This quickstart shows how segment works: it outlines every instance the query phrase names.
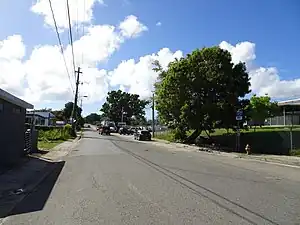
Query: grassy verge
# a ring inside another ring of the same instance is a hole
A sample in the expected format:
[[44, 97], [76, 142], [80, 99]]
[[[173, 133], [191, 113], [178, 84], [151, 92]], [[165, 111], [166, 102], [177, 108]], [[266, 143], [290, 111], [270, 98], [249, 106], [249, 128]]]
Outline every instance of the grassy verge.
[[290, 153], [290, 155], [300, 157], [300, 149], [294, 149], [296, 150], [292, 150]]
[[67, 125], [62, 128], [52, 128], [48, 130], [39, 130], [38, 141], [38, 149], [41, 150], [49, 150], [53, 148], [57, 145], [72, 138], [71, 133], [71, 126], [69, 125]]
[[41, 150], [49, 150], [53, 148], [59, 144], [63, 142], [63, 140], [50, 141], [42, 140], [40, 141], [38, 141], [38, 149]]
[[[240, 141], [241, 145], [240, 151], [243, 152], [246, 144], [250, 144], [252, 153], [263, 154], [270, 154], [289, 155], [300, 156], [300, 127], [293, 127], [291, 134], [289, 127], [268, 127], [259, 127], [254, 130], [253, 128], [246, 130], [241, 131]], [[216, 129], [215, 132], [211, 133], [210, 134], [215, 143], [219, 144], [221, 148], [232, 149], [229, 151], [235, 151], [236, 139], [236, 133], [232, 130], [220, 129]], [[161, 139], [169, 141], [174, 141], [174, 136], [171, 130], [165, 132], [157, 133], [155, 138]], [[298, 150], [290, 150], [290, 141], [291, 135], [292, 133], [293, 144], [293, 148]], [[201, 132], [203, 136], [207, 136], [205, 132]]]

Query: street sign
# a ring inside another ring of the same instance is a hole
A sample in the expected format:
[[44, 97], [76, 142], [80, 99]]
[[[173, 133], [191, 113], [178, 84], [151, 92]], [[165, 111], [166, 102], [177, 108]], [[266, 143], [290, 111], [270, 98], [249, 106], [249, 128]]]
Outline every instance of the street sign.
[[243, 111], [242, 110], [238, 110], [236, 113], [236, 120], [239, 121], [243, 120]]
[[243, 116], [236, 116], [236, 120], [239, 121], [243, 120]]

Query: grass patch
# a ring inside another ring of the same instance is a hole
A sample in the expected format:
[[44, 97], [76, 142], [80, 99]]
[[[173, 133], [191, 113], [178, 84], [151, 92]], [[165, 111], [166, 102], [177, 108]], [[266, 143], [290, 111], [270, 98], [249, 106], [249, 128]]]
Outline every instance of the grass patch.
[[[290, 137], [291, 133], [289, 127], [277, 127], [263, 126], [262, 128], [258, 127], [254, 130], [253, 128], [246, 130], [241, 130], [240, 142], [241, 146], [240, 148], [240, 152], [245, 152], [245, 148], [246, 144], [250, 144], [252, 153], [263, 154], [291, 155], [300, 156], [300, 126], [293, 127], [292, 131], [293, 143], [293, 148], [298, 150], [290, 151]], [[235, 131], [231, 130], [221, 129], [216, 129], [215, 132], [209, 134], [212, 138], [214, 142], [218, 144], [222, 147], [228, 149], [228, 151], [235, 151], [236, 139], [236, 135]], [[156, 138], [165, 140], [170, 141], [174, 141], [174, 135], [172, 131], [167, 131], [165, 132], [161, 132], [156, 134]], [[203, 136], [207, 136], [205, 132], [201, 132]], [[192, 132], [190, 130], [189, 134]]]
[[290, 150], [290, 155], [300, 157], [300, 149], [296, 149], [291, 151]]
[[41, 150], [49, 150], [53, 148], [59, 144], [63, 142], [63, 140], [57, 140], [55, 141], [38, 141], [38, 149]]
[[155, 138], [160, 139], [172, 142], [175, 141], [174, 138], [174, 136], [172, 132], [168, 131], [167, 132], [163, 132], [155, 133], [154, 139]]

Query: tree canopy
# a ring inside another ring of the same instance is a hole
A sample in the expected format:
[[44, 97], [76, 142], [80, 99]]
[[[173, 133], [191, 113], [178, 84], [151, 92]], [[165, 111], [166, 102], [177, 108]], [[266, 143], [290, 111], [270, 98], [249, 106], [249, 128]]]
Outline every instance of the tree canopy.
[[183, 139], [187, 130], [191, 129], [195, 130], [192, 139], [198, 136], [202, 130], [212, 131], [214, 128], [222, 126], [227, 128], [235, 126], [235, 112], [239, 109], [246, 107], [248, 102], [240, 99], [250, 92], [250, 86], [249, 77], [244, 63], [233, 64], [231, 56], [229, 52], [218, 47], [212, 47], [210, 48], [198, 49], [189, 54], [184, 58], [178, 59], [170, 63], [167, 70], [163, 70], [157, 61], [154, 64], [154, 70], [159, 72], [159, 76], [158, 81], [155, 86], [156, 88], [155, 94], [156, 108], [161, 121], [176, 129], [180, 133], [179, 138]]
[[85, 117], [85, 122], [91, 124], [95, 124], [96, 122], [100, 122], [103, 117], [101, 117], [103, 116], [96, 113], [93, 113], [89, 114], [89, 115]]
[[263, 124], [266, 119], [278, 115], [278, 114], [280, 110], [277, 104], [277, 102], [272, 102], [271, 99], [268, 95], [262, 96], [253, 95], [250, 99], [249, 112], [250, 117], [254, 125], [259, 124], [259, 125]]
[[[69, 102], [65, 104], [65, 108], [63, 110], [63, 115], [67, 120], [70, 119], [72, 112], [74, 103], [73, 102]], [[76, 106], [75, 109], [75, 114], [76, 112], [75, 116], [76, 118], [81, 117], [82, 109], [78, 106]]]
[[[61, 115], [65, 120], [66, 121], [68, 121], [70, 119], [72, 112], [74, 103], [73, 102], [70, 102], [66, 103]], [[76, 106], [75, 109], [75, 117], [77, 121], [76, 124], [77, 128], [82, 127], [84, 124], [84, 120], [81, 115], [82, 111], [82, 109], [78, 106]]]
[[123, 121], [129, 124], [133, 121], [131, 120], [138, 121], [144, 121], [145, 109], [146, 105], [149, 104], [149, 101], [143, 100], [141, 100], [137, 94], [132, 94], [119, 90], [117, 91], [112, 91], [108, 92], [108, 97], [107, 95], [106, 101], [102, 106], [100, 110], [101, 111], [103, 112], [102, 116], [104, 117], [108, 117], [109, 118], [115, 122], [121, 122], [122, 118], [122, 111], [123, 113]]

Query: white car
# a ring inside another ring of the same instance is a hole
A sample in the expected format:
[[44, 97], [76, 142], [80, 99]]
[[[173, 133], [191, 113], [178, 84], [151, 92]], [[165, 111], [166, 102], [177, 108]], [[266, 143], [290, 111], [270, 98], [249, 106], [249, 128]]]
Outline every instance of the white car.
[[116, 132], [118, 130], [116, 128], [111, 126], [110, 129], [111, 132]]

